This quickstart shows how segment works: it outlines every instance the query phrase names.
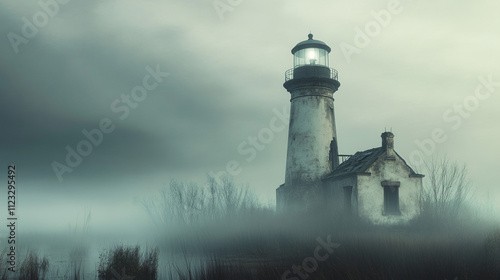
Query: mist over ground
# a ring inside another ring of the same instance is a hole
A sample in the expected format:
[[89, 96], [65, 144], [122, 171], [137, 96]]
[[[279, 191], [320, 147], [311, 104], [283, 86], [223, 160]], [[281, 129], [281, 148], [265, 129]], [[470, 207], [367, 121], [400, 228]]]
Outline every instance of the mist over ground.
[[[349, 154], [380, 146], [380, 133], [390, 129], [395, 135], [395, 150], [419, 172], [424, 169], [421, 161], [440, 154], [465, 165], [473, 187], [472, 195], [464, 207], [470, 210], [459, 228], [474, 228], [478, 244], [500, 223], [500, 194], [497, 178], [499, 99], [500, 85], [498, 3], [468, 3], [420, 1], [376, 1], [340, 4], [336, 1], [189, 1], [79, 1], [47, 0], [28, 2], [0, 0], [0, 127], [4, 136], [0, 140], [0, 158], [7, 183], [7, 167], [16, 165], [16, 232], [21, 262], [29, 247], [47, 255], [53, 261], [64, 260], [79, 243], [88, 248], [89, 270], [95, 271], [99, 252], [117, 243], [161, 246], [162, 262], [166, 260], [168, 238], [188, 232], [196, 234], [207, 228], [185, 228], [175, 223], [162, 224], [145, 208], [144, 201], [159, 195], [174, 179], [189, 185], [191, 181], [201, 187], [206, 183], [207, 173], [218, 177], [229, 170], [237, 187], [246, 186], [255, 195], [257, 218], [241, 218], [239, 222], [255, 219], [254, 228], [279, 227], [272, 213], [275, 203], [275, 190], [284, 180], [288, 131], [289, 93], [282, 87], [285, 71], [293, 67], [291, 49], [311, 32], [331, 47], [330, 66], [338, 70], [341, 86], [335, 94], [335, 114], [340, 154]], [[248, 227], [232, 221], [213, 225], [213, 246], [234, 246], [217, 229], [225, 229], [230, 236], [242, 236]], [[324, 224], [333, 227], [305, 235], [304, 239], [314, 243], [316, 238], [343, 227], [344, 221]], [[271, 126], [271, 122], [277, 126], [269, 141], [262, 141], [258, 135]], [[9, 228], [0, 227], [2, 249], [8, 247]], [[7, 225], [8, 207], [4, 198], [0, 217]], [[87, 231], [81, 232], [85, 218], [90, 214]], [[316, 245], [311, 244], [303, 250], [314, 250]], [[480, 223], [468, 224], [479, 216]], [[147, 93], [138, 92], [137, 87], [143, 87]], [[295, 231], [289, 224], [284, 231]], [[256, 229], [254, 236], [265, 235]], [[9, 196], [5, 188], [1, 197]], [[133, 93], [141, 97], [130, 99]]]

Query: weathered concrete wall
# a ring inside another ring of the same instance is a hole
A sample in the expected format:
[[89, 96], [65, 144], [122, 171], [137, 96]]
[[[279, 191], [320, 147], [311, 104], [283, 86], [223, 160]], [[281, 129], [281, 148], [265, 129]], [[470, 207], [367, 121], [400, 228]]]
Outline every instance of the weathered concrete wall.
[[287, 186], [284, 184], [279, 187], [276, 192], [277, 202], [277, 211], [281, 213], [285, 211], [289, 213], [300, 212], [302, 213], [307, 212], [318, 212], [316, 211], [324, 212], [325, 208], [325, 190], [321, 182], [315, 182], [315, 183], [304, 185]]
[[344, 187], [350, 186], [352, 187], [351, 204], [352, 210], [351, 217], [357, 217], [358, 213], [357, 208], [358, 208], [357, 193], [357, 179], [355, 175], [338, 180], [334, 181], [324, 181], [325, 187], [326, 208], [328, 212], [334, 216], [345, 215]]
[[[375, 224], [404, 224], [419, 216], [420, 212], [419, 201], [422, 184], [422, 179], [418, 177], [410, 177], [411, 171], [406, 165], [398, 156], [392, 157], [392, 160], [387, 160], [383, 154], [367, 171], [372, 174], [370, 176], [364, 175], [358, 175], [357, 181], [358, 201], [358, 214], [360, 218], [369, 220]], [[399, 208], [402, 215], [384, 215], [384, 188], [381, 184], [382, 181], [400, 181], [399, 194]]]
[[333, 104], [333, 91], [325, 87], [310, 86], [297, 88], [292, 93], [287, 155], [285, 181], [285, 185], [292, 186], [306, 185], [319, 181], [321, 177], [331, 172], [332, 168], [330, 160], [330, 143], [336, 135]]
[[[283, 85], [291, 95], [290, 119], [288, 141], [284, 192], [279, 191], [276, 195], [284, 195], [285, 199], [277, 198], [285, 209], [295, 200], [306, 209], [314, 208], [325, 201], [323, 191], [321, 179], [324, 175], [329, 174], [338, 164], [338, 153], [334, 114], [333, 95], [338, 89], [340, 84], [337, 80], [332, 78], [331, 70], [322, 66], [295, 67], [293, 79], [286, 80]], [[299, 194], [303, 199], [295, 199]]]

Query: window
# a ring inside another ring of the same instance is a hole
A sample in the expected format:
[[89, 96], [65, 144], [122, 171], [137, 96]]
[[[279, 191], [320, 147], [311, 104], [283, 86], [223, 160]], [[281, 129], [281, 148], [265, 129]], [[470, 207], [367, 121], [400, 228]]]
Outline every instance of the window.
[[294, 55], [294, 67], [297, 67], [307, 65], [320, 65], [324, 66], [329, 67], [329, 54], [326, 50], [319, 48], [307, 48], [297, 51]]
[[345, 213], [350, 215], [352, 211], [352, 204], [351, 200], [352, 196], [352, 186], [348, 186], [344, 187], [344, 209]]
[[402, 213], [400, 213], [399, 204], [399, 192], [400, 182], [392, 181], [382, 181], [381, 183], [384, 189], [384, 210], [383, 214], [386, 215], [398, 215]]

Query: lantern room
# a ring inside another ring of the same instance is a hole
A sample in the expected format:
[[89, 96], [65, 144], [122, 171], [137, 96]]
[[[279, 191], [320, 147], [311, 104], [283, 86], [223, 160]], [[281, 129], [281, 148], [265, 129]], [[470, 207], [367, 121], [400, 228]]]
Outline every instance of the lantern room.
[[329, 67], [329, 55], [331, 48], [323, 42], [318, 40], [313, 40], [313, 34], [309, 34], [308, 37], [309, 39], [301, 42], [296, 45], [292, 50], [292, 54], [294, 55], [294, 68], [305, 66], [322, 66]]
[[[284, 86], [287, 87], [287, 83], [299, 79], [323, 79], [325, 78], [334, 80], [338, 80], [338, 72], [334, 69], [330, 68], [329, 63], [329, 55], [331, 51], [331, 48], [323, 42], [318, 40], [313, 39], [313, 34], [309, 34], [308, 39], [297, 44], [291, 51], [294, 57], [294, 67], [285, 72], [285, 82]], [[331, 86], [338, 88], [339, 84], [337, 82]]]

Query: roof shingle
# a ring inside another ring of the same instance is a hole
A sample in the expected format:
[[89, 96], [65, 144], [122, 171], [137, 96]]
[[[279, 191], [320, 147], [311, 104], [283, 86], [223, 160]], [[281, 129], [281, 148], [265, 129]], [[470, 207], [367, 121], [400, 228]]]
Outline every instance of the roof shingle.
[[363, 151], [357, 152], [347, 160], [342, 163], [326, 177], [335, 177], [347, 175], [352, 174], [365, 172], [371, 165], [384, 151], [383, 147], [375, 148]]

